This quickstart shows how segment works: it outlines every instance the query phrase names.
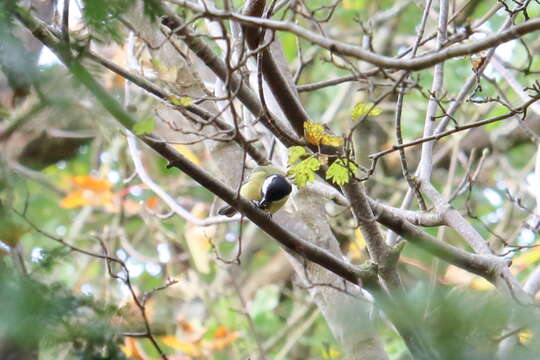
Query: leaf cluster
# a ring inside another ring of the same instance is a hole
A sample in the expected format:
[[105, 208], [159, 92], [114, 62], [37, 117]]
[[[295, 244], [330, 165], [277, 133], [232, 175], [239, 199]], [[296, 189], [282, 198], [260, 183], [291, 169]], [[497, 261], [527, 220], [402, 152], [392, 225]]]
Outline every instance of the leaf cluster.
[[[292, 177], [295, 184], [300, 187], [304, 187], [306, 184], [315, 180], [315, 174], [324, 162], [323, 158], [313, 155], [310, 156], [307, 150], [300, 146], [294, 146], [288, 149], [289, 158], [288, 161], [289, 168], [288, 175]], [[357, 165], [353, 162], [346, 158], [338, 158], [328, 167], [325, 178], [332, 181], [335, 184], [341, 186], [348, 183], [358, 169]]]
[[12, 271], [4, 264], [0, 263], [0, 306], [2, 310], [0, 314], [0, 329], [1, 341], [29, 350], [40, 347], [53, 348], [57, 345], [67, 343], [71, 344], [69, 358], [80, 359], [125, 359], [124, 355], [119, 351], [118, 344], [119, 339], [110, 323], [111, 317], [117, 312], [113, 306], [105, 306], [94, 301], [91, 297], [83, 296], [75, 296], [60, 283], [45, 284], [28, 277], [22, 277]]

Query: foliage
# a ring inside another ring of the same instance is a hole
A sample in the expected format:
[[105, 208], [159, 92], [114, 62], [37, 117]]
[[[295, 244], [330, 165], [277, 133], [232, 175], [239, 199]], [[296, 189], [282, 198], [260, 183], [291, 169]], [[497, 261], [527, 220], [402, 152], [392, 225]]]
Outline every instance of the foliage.
[[149, 118], [147, 119], [139, 122], [134, 125], [133, 130], [136, 135], [140, 135], [151, 134], [153, 131], [155, 127], [155, 119], [153, 118]]
[[179, 106], [185, 107], [193, 105], [192, 104], [192, 99], [189, 97], [178, 97], [173, 95], [169, 97], [169, 101], [173, 104]]
[[56, 347], [70, 344], [67, 357], [75, 359], [126, 359], [118, 347], [120, 339], [111, 326], [111, 320], [116, 311], [114, 306], [105, 306], [96, 302], [90, 297], [78, 297], [71, 294], [69, 290], [59, 283], [45, 284], [19, 275], [7, 268], [5, 264], [0, 263], [0, 286], [2, 290], [0, 294], [0, 305], [3, 310], [0, 314], [0, 332], [4, 341], [20, 347], [26, 351], [53, 351]]
[[288, 173], [293, 179], [295, 184], [300, 187], [304, 187], [308, 182], [313, 182], [315, 179], [315, 172], [319, 169], [321, 164], [317, 158], [311, 157], [301, 161], [289, 170]]
[[378, 116], [382, 114], [382, 110], [381, 109], [376, 107], [372, 104], [357, 103], [353, 108], [351, 115], [351, 117], [353, 121], [361, 117], [366, 115], [371, 116]]
[[304, 122], [304, 136], [308, 143], [315, 145], [325, 145], [329, 146], [338, 147], [343, 145], [343, 138], [325, 132], [323, 125], [311, 122]]
[[347, 159], [343, 158], [339, 158], [334, 161], [328, 169], [326, 175], [326, 179], [330, 180], [334, 183], [340, 186], [348, 183], [354, 175], [357, 170], [357, 165], [353, 162]]
[[[295, 102], [280, 106], [279, 92], [267, 86], [272, 78], [262, 54], [266, 46], [253, 50], [245, 49], [239, 23], [226, 16], [213, 16], [160, 0], [86, 0], [71, 2], [70, 47], [76, 67], [105, 89], [106, 101], [95, 97], [97, 87], [78, 82], [82, 72], [72, 71], [42, 50], [38, 37], [48, 35], [65, 50], [61, 8], [52, 9], [57, 15], [43, 20], [51, 31], [25, 31], [15, 13], [36, 14], [18, 7], [22, 1], [0, 0], [0, 320], [0, 357], [52, 359], [156, 359], [164, 357], [174, 360], [258, 358], [262, 350], [268, 359], [343, 359], [351, 357], [345, 335], [374, 330], [371, 344], [379, 344], [391, 360], [409, 358], [410, 338], [400, 325], [413, 324], [415, 334], [443, 360], [493, 359], [507, 338], [518, 343], [507, 356], [513, 359], [533, 359], [539, 352], [540, 321], [533, 305], [519, 303], [516, 295], [495, 290], [501, 281], [490, 281], [464, 269], [461, 261], [446, 262], [410, 241], [389, 268], [379, 262], [379, 275], [396, 268], [404, 289], [385, 297], [364, 285], [365, 292], [337, 278], [305, 258], [305, 242], [289, 248], [290, 258], [275, 241], [245, 219], [215, 217], [221, 200], [208, 190], [208, 181], [193, 179], [161, 155], [177, 152], [216, 182], [236, 191], [255, 162], [286, 166], [289, 179], [299, 188], [278, 214], [270, 217], [264, 225], [276, 223], [294, 235], [328, 251], [346, 267], [360, 269], [374, 261], [372, 234], [361, 227], [373, 221], [343, 205], [344, 185], [361, 180], [371, 201], [393, 211], [398, 227], [411, 226], [438, 239], [457, 253], [470, 252], [467, 262], [478, 260], [463, 233], [475, 231], [499, 259], [512, 260], [508, 271], [523, 285], [540, 265], [537, 218], [538, 201], [538, 107], [519, 108], [535, 94], [534, 82], [539, 63], [537, 33], [525, 34], [520, 40], [498, 44], [497, 58], [505, 73], [491, 65], [480, 75], [487, 53], [445, 60], [442, 90], [433, 93], [434, 67], [414, 71], [387, 68], [341, 54], [337, 48], [316, 45], [288, 31], [268, 31], [280, 43], [292, 74], [283, 66], [284, 78], [294, 79], [308, 120], [302, 121], [286, 112]], [[357, 46], [362, 38], [362, 49], [409, 61], [411, 54], [401, 55], [415, 43], [423, 8], [414, 2], [350, 0], [336, 1], [317, 0], [281, 3], [271, 20], [287, 19], [306, 30]], [[437, 204], [418, 185], [409, 212], [398, 210], [411, 185], [403, 176], [402, 161], [407, 160], [411, 177], [419, 166], [427, 123], [438, 127], [471, 75], [475, 82], [446, 127], [457, 131], [434, 142], [430, 182], [448, 203], [442, 210], [456, 209], [470, 227], [464, 231], [450, 224], [422, 226], [423, 215], [441, 215]], [[449, 41], [442, 50], [479, 41], [466, 31], [494, 33], [511, 14], [504, 9], [492, 13], [489, 1], [455, 2], [455, 8], [468, 3], [449, 27]], [[434, 2], [416, 57], [435, 53], [438, 3]], [[175, 30], [194, 34], [198, 46], [188, 45], [186, 34], [169, 34], [163, 25], [168, 7], [185, 24]], [[512, 26], [540, 16], [540, 8], [536, 2], [524, 2], [527, 11], [518, 11]], [[128, 131], [156, 145], [159, 155], [139, 141], [140, 155], [133, 155], [124, 134]], [[131, 126], [119, 124], [103, 105], [125, 105]], [[515, 110], [514, 116], [466, 131], [462, 125], [506, 114]], [[376, 226], [369, 229], [391, 240], [374, 205]], [[401, 129], [395, 126], [398, 92], [402, 92]], [[130, 23], [137, 11], [147, 16], [144, 29]], [[288, 121], [304, 134], [289, 134], [279, 126]], [[230, 3], [236, 12], [246, 1], [214, 2], [219, 9]], [[406, 146], [403, 157], [396, 150], [398, 129]], [[486, 14], [491, 14], [480, 30], [473, 25]], [[427, 116], [429, 101], [436, 101], [435, 112]], [[357, 179], [359, 169], [368, 168], [366, 179]], [[211, 68], [225, 61], [216, 73]], [[153, 83], [151, 94], [144, 82]], [[513, 8], [521, 4], [497, 4]], [[372, 156], [387, 149], [385, 156]], [[382, 288], [393, 290], [389, 281]]]
[[84, 0], [83, 2], [82, 11], [85, 22], [96, 36], [103, 36], [105, 41], [112, 39], [117, 42], [122, 42], [123, 38], [120, 29], [120, 16], [133, 5], [133, 2], [126, 0]]

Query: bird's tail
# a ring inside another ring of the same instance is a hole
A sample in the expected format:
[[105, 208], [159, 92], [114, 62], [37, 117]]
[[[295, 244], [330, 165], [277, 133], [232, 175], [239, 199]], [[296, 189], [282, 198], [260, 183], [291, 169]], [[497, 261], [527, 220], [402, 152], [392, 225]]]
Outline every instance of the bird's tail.
[[219, 209], [218, 212], [219, 215], [223, 215], [229, 217], [231, 217], [236, 214], [237, 210], [232, 207], [228, 205], [226, 205]]

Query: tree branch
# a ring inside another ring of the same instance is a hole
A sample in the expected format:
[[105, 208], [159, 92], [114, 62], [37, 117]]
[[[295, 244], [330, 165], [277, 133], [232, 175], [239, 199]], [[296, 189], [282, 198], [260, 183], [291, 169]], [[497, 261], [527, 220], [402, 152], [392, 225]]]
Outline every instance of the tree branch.
[[[261, 49], [260, 59], [262, 72], [266, 81], [279, 105], [298, 137], [303, 138], [303, 126], [304, 122], [309, 121], [309, 116], [300, 102], [298, 95], [292, 88], [290, 83], [286, 79], [275, 58], [271, 50], [271, 46], [266, 46]], [[265, 38], [263, 30], [260, 34], [254, 27], [247, 26], [243, 27], [244, 36], [250, 50], [256, 51], [259, 46], [261, 41]], [[244, 13], [246, 16], [262, 18], [265, 5], [265, 0], [251, 0], [246, 3]], [[279, 44], [274, 38], [275, 45], [279, 47]]]
[[415, 71], [424, 69], [452, 58], [473, 54], [515, 39], [532, 32], [540, 30], [540, 19], [533, 19], [512, 27], [507, 30], [467, 45], [458, 45], [442, 49], [434, 53], [407, 60], [399, 59], [381, 55], [365, 50], [363, 48], [322, 36], [290, 22], [265, 19], [241, 15], [237, 13], [221, 10], [208, 6], [200, 6], [185, 0], [167, 0], [167, 1], [192, 10], [210, 17], [235, 20], [243, 24], [256, 25], [269, 29], [288, 32], [296, 35], [333, 52], [341, 55], [353, 57], [380, 67], [391, 69], [399, 69]]

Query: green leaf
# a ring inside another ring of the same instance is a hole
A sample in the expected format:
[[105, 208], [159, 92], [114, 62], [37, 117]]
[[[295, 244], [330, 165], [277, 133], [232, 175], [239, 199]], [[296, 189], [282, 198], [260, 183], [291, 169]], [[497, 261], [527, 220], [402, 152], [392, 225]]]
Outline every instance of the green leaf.
[[151, 21], [155, 21], [157, 17], [159, 17], [163, 12], [163, 10], [162, 5], [160, 0], [143, 0], [143, 10], [145, 15], [150, 17]]
[[295, 146], [288, 148], [288, 157], [289, 155], [288, 161], [288, 165], [290, 166], [294, 164], [303, 156], [308, 154], [305, 148], [300, 146]]
[[315, 178], [315, 172], [320, 168], [320, 164], [319, 159], [315, 158], [309, 158], [300, 162], [289, 170], [288, 174], [293, 177], [295, 184], [299, 187], [304, 187], [307, 182], [313, 182]]
[[149, 118], [140, 122], [139, 122], [133, 126], [133, 132], [137, 135], [143, 135], [152, 133], [155, 127], [155, 119], [153, 118]]
[[350, 178], [356, 171], [358, 169], [356, 164], [347, 159], [341, 158], [333, 162], [331, 166], [328, 169], [326, 175], [326, 180], [330, 179], [334, 183], [340, 186], [346, 184], [350, 181]]
[[183, 96], [185, 97], [178, 97], [174, 95], [170, 96], [169, 97], [169, 101], [176, 106], [187, 107], [192, 105], [192, 99], [189, 97]]
[[273, 311], [279, 304], [280, 290], [277, 285], [268, 285], [257, 290], [255, 297], [250, 308], [250, 316], [255, 317], [263, 313]]
[[85, 22], [94, 32], [93, 36], [98, 35], [105, 37], [105, 40], [111, 39], [118, 43], [122, 43], [123, 39], [120, 26], [120, 18], [132, 7], [135, 2], [127, 0], [83, 0], [82, 14]]
[[381, 114], [382, 110], [379, 108], [373, 106], [373, 104], [367, 103], [358, 103], [353, 107], [352, 114], [352, 120], [355, 120], [365, 115], [373, 116], [377, 116]]

